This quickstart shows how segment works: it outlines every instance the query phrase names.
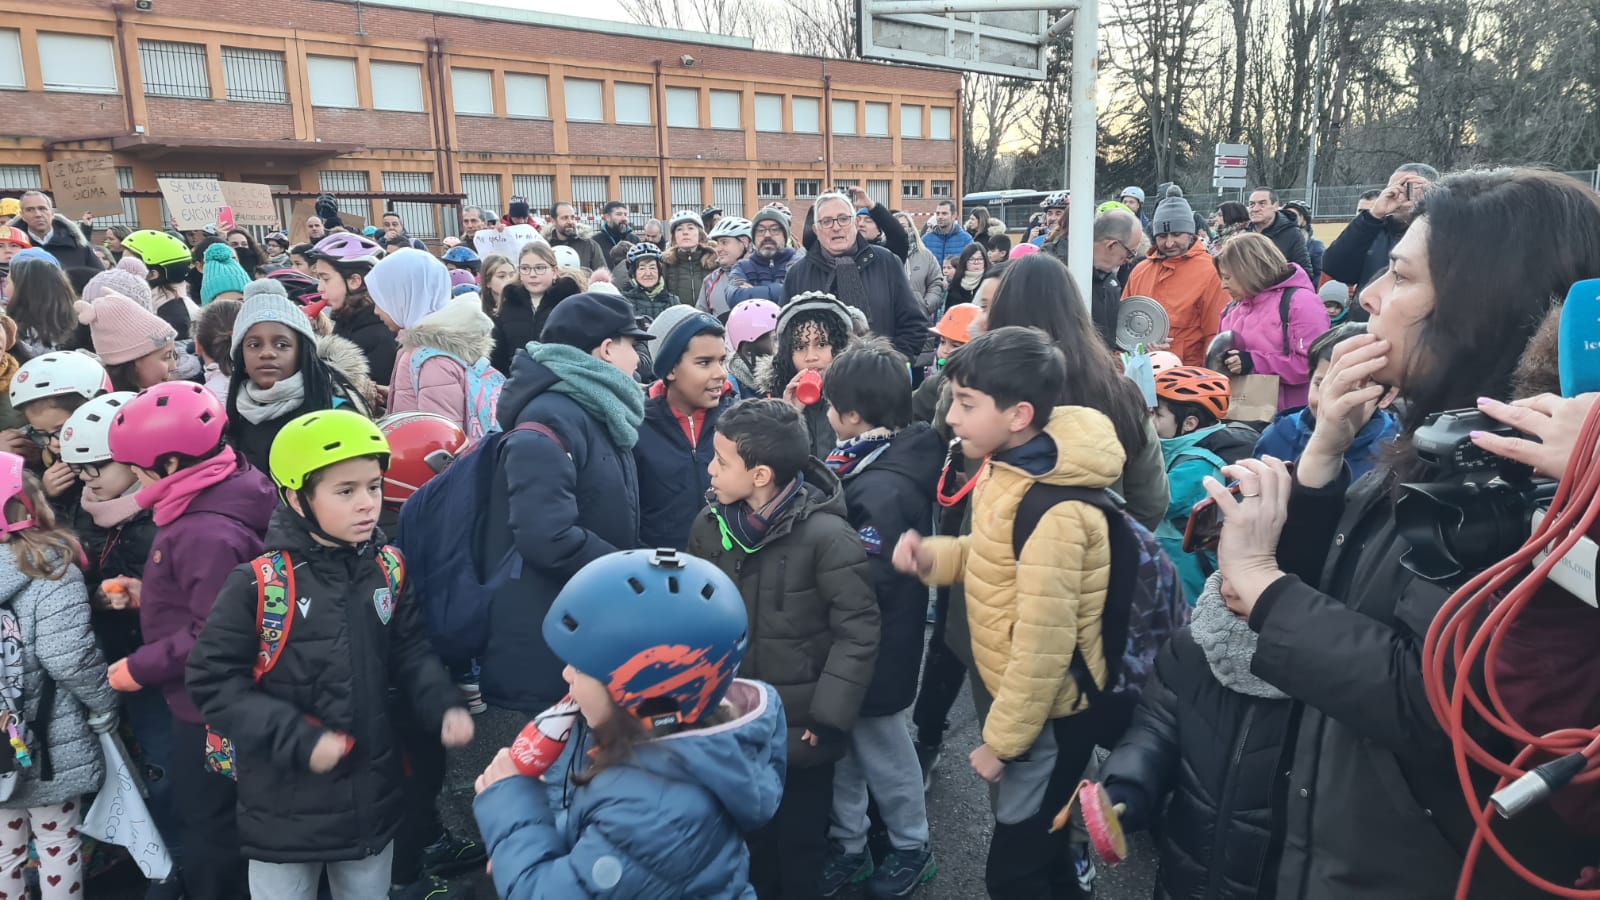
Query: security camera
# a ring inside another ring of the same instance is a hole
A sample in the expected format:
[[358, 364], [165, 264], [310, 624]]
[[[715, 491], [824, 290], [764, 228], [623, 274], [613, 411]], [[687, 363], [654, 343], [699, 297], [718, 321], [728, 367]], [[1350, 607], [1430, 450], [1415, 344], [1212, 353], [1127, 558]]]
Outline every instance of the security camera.
[[[685, 67], [692, 67], [695, 65], [696, 61], [695, 57], [689, 54], [685, 54], [680, 57], [681, 64]], [[141, 0], [141, 2], [149, 2], [149, 0]]]
[[148, 12], [153, 10], [154, 4], [153, 0], [135, 0], [134, 5], [137, 11]]

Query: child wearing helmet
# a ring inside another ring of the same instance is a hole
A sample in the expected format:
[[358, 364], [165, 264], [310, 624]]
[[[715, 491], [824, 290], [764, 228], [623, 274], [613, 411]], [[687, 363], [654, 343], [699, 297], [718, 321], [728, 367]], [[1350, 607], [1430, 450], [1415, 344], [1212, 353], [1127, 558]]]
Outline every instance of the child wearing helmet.
[[150, 230], [132, 232], [122, 243], [125, 251], [144, 263], [148, 270], [146, 275], [154, 298], [154, 312], [173, 326], [179, 340], [187, 340], [190, 336], [191, 318], [199, 309], [191, 309], [187, 292], [187, 279], [192, 266], [191, 250], [183, 240], [165, 232]]
[[[335, 900], [387, 897], [397, 830], [403, 814], [403, 762], [387, 695], [395, 689], [446, 747], [463, 747], [473, 736], [473, 724], [426, 638], [398, 551], [385, 545], [377, 525], [389, 448], [376, 424], [354, 412], [326, 409], [297, 417], [280, 431], [271, 448], [273, 478], [281, 496], [259, 558], [230, 572], [187, 663], [188, 688], [209, 727], [231, 740], [238, 795], [238, 845], [248, 861], [252, 896], [315, 900], [322, 870], [326, 867]], [[276, 585], [289, 599], [275, 625], [267, 625], [261, 601]], [[262, 635], [275, 626], [281, 636], [268, 645]]]
[[[1316, 416], [1320, 402], [1320, 388], [1331, 366], [1331, 356], [1338, 345], [1367, 331], [1367, 323], [1346, 323], [1334, 327], [1314, 340], [1308, 351], [1311, 379], [1307, 405], [1303, 408], [1280, 413], [1262, 432], [1251, 454], [1258, 458], [1269, 455], [1282, 460], [1297, 461], [1306, 448], [1316, 424]], [[1374, 468], [1384, 450], [1397, 434], [1399, 426], [1397, 417], [1390, 410], [1379, 407], [1362, 427], [1344, 455], [1352, 483]]]
[[543, 779], [563, 783], [555, 792], [538, 778], [521, 775], [511, 749], [502, 749], [476, 782], [475, 817], [490, 851], [493, 877], [499, 896], [752, 898], [750, 865], [743, 836], [770, 822], [784, 790], [785, 751], [783, 704], [770, 684], [734, 678], [750, 640], [744, 602], [732, 581], [706, 561], [669, 550], [635, 550], [607, 554], [582, 567], [561, 591], [543, 622], [544, 639], [566, 666], [564, 674], [579, 712], [565, 753]]
[[964, 303], [951, 306], [929, 331], [938, 340], [933, 364], [928, 367], [922, 384], [916, 389], [913, 399], [913, 419], [932, 423], [944, 381], [943, 368], [951, 355], [971, 339], [974, 325], [984, 310], [976, 304]]
[[775, 332], [781, 309], [777, 303], [766, 299], [749, 299], [741, 302], [731, 311], [727, 321], [727, 344], [732, 353], [728, 366], [730, 375], [741, 399], [766, 396], [757, 372], [774, 354]]
[[385, 253], [376, 243], [358, 235], [342, 233], [326, 236], [304, 255], [309, 267], [307, 273], [318, 281], [321, 296], [333, 322], [334, 334], [356, 344], [367, 358], [371, 378], [378, 385], [390, 384], [397, 348], [393, 334], [378, 315], [366, 282], [367, 276]]
[[20, 367], [10, 380], [9, 397], [12, 406], [27, 421], [22, 433], [40, 451], [40, 481], [58, 515], [64, 522], [71, 523], [77, 514], [79, 492], [78, 479], [60, 458], [62, 429], [69, 416], [91, 399], [111, 390], [111, 383], [104, 368], [91, 356], [74, 352], [56, 351], [35, 357]]
[[796, 394], [803, 372], [814, 372], [824, 377], [833, 359], [853, 342], [854, 320], [847, 306], [831, 294], [807, 291], [783, 306], [776, 327], [776, 353], [757, 369], [757, 378], [762, 382], [763, 396], [782, 398], [800, 413], [809, 434], [810, 455], [824, 459], [834, 446], [835, 438], [828, 420], [826, 400], [806, 404]]

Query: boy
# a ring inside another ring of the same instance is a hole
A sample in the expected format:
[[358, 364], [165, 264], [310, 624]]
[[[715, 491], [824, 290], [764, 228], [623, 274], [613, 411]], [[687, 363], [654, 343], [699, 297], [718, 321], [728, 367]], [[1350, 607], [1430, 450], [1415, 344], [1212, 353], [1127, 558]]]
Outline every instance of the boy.
[[1323, 284], [1318, 291], [1319, 298], [1323, 303], [1328, 314], [1331, 326], [1338, 326], [1346, 321], [1352, 301], [1352, 292], [1349, 286], [1335, 281], [1330, 281]]
[[[355, 412], [331, 410], [306, 414], [288, 423], [273, 442], [270, 463], [282, 504], [274, 513], [262, 557], [231, 572], [188, 659], [187, 680], [191, 696], [213, 730], [233, 741], [238, 781], [238, 839], [248, 864], [251, 895], [289, 900], [315, 900], [324, 865], [334, 900], [385, 897], [389, 891], [394, 837], [402, 816], [402, 761], [387, 698], [391, 685], [405, 695], [418, 717], [448, 747], [463, 747], [473, 736], [473, 722], [428, 642], [403, 578], [403, 567], [376, 529], [389, 446], [375, 424]], [[287, 602], [277, 647], [263, 643], [262, 598], [270, 605], [273, 588], [261, 579], [276, 566]], [[275, 652], [269, 669], [259, 673], [261, 653]]]
[[739, 585], [748, 612], [751, 634], [740, 675], [773, 684], [788, 715], [788, 769], [782, 798], [774, 820], [749, 836], [751, 881], [760, 898], [815, 898], [826, 856], [835, 764], [843, 757], [874, 670], [879, 639], [879, 618], [860, 536], [846, 519], [847, 507], [839, 479], [819, 460], [808, 457], [809, 435], [797, 412], [782, 399], [757, 399], [738, 402], [722, 415], [713, 438], [715, 453], [709, 467], [712, 499], [690, 529], [689, 553], [712, 561]]
[[111, 390], [111, 382], [103, 366], [92, 356], [76, 352], [56, 351], [43, 354], [22, 365], [12, 376], [8, 392], [11, 405], [27, 422], [19, 437], [4, 448], [39, 463], [36, 468], [46, 494], [61, 521], [80, 528], [83, 523], [77, 522], [82, 485], [69, 466], [60, 459], [61, 435], [66, 420], [87, 401]]
[[1024, 494], [1036, 483], [1104, 490], [1116, 481], [1126, 459], [1109, 418], [1086, 407], [1053, 408], [1065, 385], [1065, 361], [1059, 349], [1038, 330], [1007, 326], [980, 335], [954, 353], [944, 369], [954, 397], [947, 419], [967, 458], [989, 459], [972, 494], [972, 530], [967, 536], [925, 538], [908, 530], [893, 552], [897, 570], [917, 574], [928, 584], [964, 583], [974, 662], [986, 697], [975, 696], [981, 714], [983, 742], [969, 757], [974, 771], [989, 783], [996, 824], [988, 853], [986, 881], [991, 898], [1050, 898], [1076, 883], [1067, 828], [1050, 834], [1051, 818], [1066, 802], [1092, 755], [1095, 738], [1080, 716], [1093, 715], [1068, 667], [1079, 656], [1095, 684], [1104, 685], [1107, 671], [1100, 626], [1110, 575], [1109, 526], [1103, 513], [1081, 502], [1065, 501], [1048, 508], [1017, 554], [1013, 553], [1013, 523]]
[[943, 382], [943, 367], [955, 350], [969, 342], [971, 325], [984, 310], [974, 302], [953, 305], [929, 331], [939, 339], [934, 361], [925, 374], [925, 379], [913, 394], [913, 418], [918, 421], [931, 422], [935, 414]]
[[[1331, 356], [1338, 345], [1367, 331], [1367, 323], [1346, 323], [1334, 327], [1314, 340], [1307, 352], [1311, 375], [1307, 407], [1280, 414], [1262, 433], [1255, 445], [1253, 455], [1258, 458], [1268, 454], [1283, 460], [1298, 460], [1308, 443], [1316, 424], [1321, 385], [1331, 367]], [[1382, 452], [1398, 431], [1398, 423], [1394, 413], [1380, 407], [1358, 433], [1344, 457], [1353, 483], [1373, 468]]]
[[639, 438], [632, 451], [639, 475], [640, 535], [642, 547], [686, 549], [692, 521], [704, 505], [713, 446], [710, 434], [721, 414], [738, 399], [727, 378], [725, 330], [715, 317], [679, 303], [665, 311], [647, 329], [654, 338], [653, 372], [659, 380], [649, 387]]
[[[922, 781], [905, 714], [915, 696], [922, 655], [927, 589], [916, 578], [895, 572], [886, 553], [906, 530], [927, 530], [931, 525], [934, 486], [944, 457], [943, 443], [927, 422], [912, 423], [910, 382], [906, 359], [881, 337], [847, 351], [834, 362], [823, 389], [838, 444], [826, 462], [843, 483], [850, 525], [856, 529], [865, 550], [881, 623], [877, 665], [860, 712], [834, 776], [830, 858], [823, 872], [822, 896], [833, 897], [848, 884], [862, 882], [872, 897], [906, 897], [933, 877], [937, 868], [928, 846], [928, 823]], [[875, 872], [867, 847], [869, 791], [887, 828], [891, 850]]]

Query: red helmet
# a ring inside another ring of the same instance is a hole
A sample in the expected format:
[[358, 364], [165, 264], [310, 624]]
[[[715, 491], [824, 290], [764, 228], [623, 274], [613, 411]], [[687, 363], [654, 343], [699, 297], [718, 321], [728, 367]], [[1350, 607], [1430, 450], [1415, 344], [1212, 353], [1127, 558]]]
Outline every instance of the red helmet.
[[430, 479], [440, 471], [466, 447], [467, 437], [460, 426], [442, 415], [417, 411], [394, 413], [381, 419], [376, 423], [390, 446], [390, 462], [384, 477], [384, 503], [392, 509], [397, 509]]

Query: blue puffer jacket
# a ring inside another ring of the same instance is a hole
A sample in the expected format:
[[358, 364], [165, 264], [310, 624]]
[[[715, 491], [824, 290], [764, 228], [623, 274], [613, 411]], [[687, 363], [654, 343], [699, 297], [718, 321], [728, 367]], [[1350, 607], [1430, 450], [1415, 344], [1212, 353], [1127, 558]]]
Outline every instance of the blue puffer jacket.
[[[1315, 420], [1308, 407], [1281, 413], [1262, 433], [1254, 448], [1253, 457], [1260, 458], [1267, 455], [1286, 461], [1297, 461], [1306, 448], [1315, 426]], [[1394, 413], [1380, 409], [1358, 433], [1344, 457], [1350, 470], [1352, 482], [1359, 479], [1375, 466], [1387, 446], [1398, 432], [1398, 423]]]
[[972, 236], [958, 224], [952, 224], [948, 233], [942, 233], [935, 230], [927, 230], [922, 237], [923, 244], [939, 259], [941, 264], [948, 258], [958, 256], [967, 245], [973, 242]]
[[733, 267], [732, 276], [735, 283], [742, 286], [733, 288], [729, 297], [730, 306], [752, 299], [764, 299], [783, 305], [783, 283], [790, 265], [805, 254], [800, 251], [786, 246], [769, 260], [753, 253], [741, 260]]
[[[725, 698], [739, 715], [734, 721], [704, 729], [688, 731], [639, 745], [630, 761], [601, 771], [588, 785], [552, 789], [536, 778], [511, 777], [494, 784], [474, 799], [474, 814], [488, 850], [498, 896], [507, 900], [570, 900], [599, 897], [646, 899], [691, 897], [712, 900], [754, 899], [743, 835], [769, 822], [782, 796], [786, 761], [784, 712], [776, 691], [762, 682], [736, 680]], [[567, 761], [588, 759], [584, 751], [565, 755]]]
[[706, 410], [695, 425], [696, 439], [691, 442], [684, 428], [684, 419], [674, 412], [666, 399], [664, 384], [659, 381], [651, 386], [638, 441], [633, 450], [639, 483], [640, 540], [643, 547], [670, 547], [685, 551], [692, 522], [706, 503], [706, 492], [710, 486], [708, 466], [714, 454], [712, 435], [721, 413], [740, 399], [733, 385], [726, 383], [720, 406]]

